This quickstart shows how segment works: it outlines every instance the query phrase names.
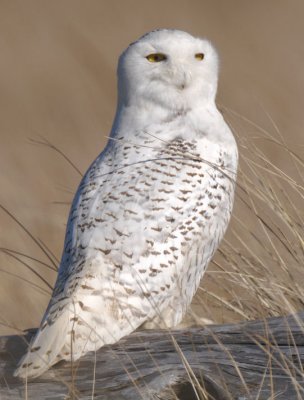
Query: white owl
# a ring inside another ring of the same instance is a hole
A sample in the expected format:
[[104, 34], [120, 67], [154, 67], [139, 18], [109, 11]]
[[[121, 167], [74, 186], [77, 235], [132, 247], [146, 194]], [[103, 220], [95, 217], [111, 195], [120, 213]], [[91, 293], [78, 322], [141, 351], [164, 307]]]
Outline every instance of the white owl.
[[76, 360], [84, 354], [116, 341], [141, 326], [160, 328], [173, 327], [181, 321], [198, 287], [201, 278], [227, 228], [232, 209], [238, 157], [236, 144], [232, 134], [215, 105], [218, 75], [218, 56], [209, 42], [177, 30], [156, 30], [145, 35], [128, 47], [120, 57], [118, 68], [118, 105], [110, 139], [106, 147], [89, 168], [78, 189], [70, 211], [63, 254], [53, 294], [38, 331], [15, 373], [19, 377], [36, 377], [60, 360]]

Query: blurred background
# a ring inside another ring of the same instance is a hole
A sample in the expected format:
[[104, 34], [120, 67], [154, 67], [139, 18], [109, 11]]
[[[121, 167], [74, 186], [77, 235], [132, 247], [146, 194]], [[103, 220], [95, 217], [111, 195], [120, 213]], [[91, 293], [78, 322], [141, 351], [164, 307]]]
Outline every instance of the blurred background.
[[[268, 134], [302, 157], [303, 145], [304, 55], [303, 48], [304, 26], [303, 22], [304, 4], [302, 0], [257, 0], [253, 1], [239, 0], [155, 0], [151, 1], [135, 0], [91, 0], [87, 1], [73, 0], [1, 0], [0, 8], [0, 203], [23, 224], [54, 259], [61, 256], [66, 221], [70, 202], [81, 177], [57, 150], [64, 153], [82, 174], [103, 148], [112, 123], [116, 104], [116, 64], [119, 55], [127, 45], [146, 32], [158, 28], [177, 28], [198, 36], [209, 38], [218, 49], [221, 65], [217, 104], [236, 133], [241, 153], [251, 154], [250, 140], [256, 138], [271, 163], [296, 180], [300, 174], [285, 150], [271, 140], [264, 140]], [[50, 264], [48, 258], [19, 225], [4, 210], [0, 211], [0, 334], [7, 334], [38, 325], [48, 302], [51, 289], [34, 274], [37, 270], [51, 287], [56, 277], [55, 270], [15, 252], [20, 252]], [[216, 296], [205, 298], [202, 310], [206, 310], [206, 302], [212, 311], [202, 311], [201, 316], [220, 322], [241, 318], [223, 307], [212, 308]], [[253, 231], [258, 228], [259, 222], [254, 212], [249, 215], [237, 202], [235, 209], [236, 218], [241, 218]], [[227, 235], [233, 241], [233, 223]], [[55, 150], [43, 144], [47, 143], [56, 146]], [[212, 289], [212, 279], [205, 284]], [[230, 292], [236, 290], [232, 284]]]

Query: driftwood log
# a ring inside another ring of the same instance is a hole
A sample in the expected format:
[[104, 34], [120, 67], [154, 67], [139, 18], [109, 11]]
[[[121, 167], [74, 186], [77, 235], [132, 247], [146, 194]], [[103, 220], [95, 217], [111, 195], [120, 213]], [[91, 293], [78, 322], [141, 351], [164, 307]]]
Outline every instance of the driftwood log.
[[10, 336], [0, 338], [0, 373], [1, 379], [0, 400], [15, 399], [102, 399], [109, 400], [166, 399], [215, 399], [219, 400], [232, 399], [244, 400], [253, 399], [299, 400], [304, 398], [304, 311], [294, 315], [231, 325], [211, 326], [171, 331], [139, 331], [125, 338], [115, 345], [105, 347], [94, 353], [89, 353], [73, 366], [69, 363], [61, 362], [40, 377], [26, 383], [12, 376], [18, 360], [25, 350], [26, 343], [34, 332], [30, 331], [24, 336]]

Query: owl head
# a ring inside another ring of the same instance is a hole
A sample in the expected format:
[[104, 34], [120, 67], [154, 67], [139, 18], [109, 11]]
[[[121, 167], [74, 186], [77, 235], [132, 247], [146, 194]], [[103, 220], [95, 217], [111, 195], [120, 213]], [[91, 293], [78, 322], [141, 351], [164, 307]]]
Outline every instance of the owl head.
[[153, 31], [144, 35], [125, 50], [120, 57], [118, 65], [118, 83], [119, 103], [126, 106], [139, 105], [151, 107], [151, 104], [168, 109], [188, 108], [193, 104], [202, 105], [215, 100], [218, 76], [218, 57], [216, 51], [209, 41], [194, 37], [184, 31], [164, 29]]

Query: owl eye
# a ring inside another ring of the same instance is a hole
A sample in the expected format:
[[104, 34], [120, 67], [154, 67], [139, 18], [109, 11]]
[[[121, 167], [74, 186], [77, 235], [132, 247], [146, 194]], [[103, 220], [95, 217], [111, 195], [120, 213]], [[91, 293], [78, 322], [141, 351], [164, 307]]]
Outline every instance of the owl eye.
[[195, 58], [199, 61], [202, 61], [204, 58], [204, 54], [202, 53], [199, 53], [195, 54]]
[[164, 61], [168, 58], [167, 57], [165, 54], [161, 53], [152, 53], [154, 54], [150, 54], [145, 58], [150, 62], [159, 62]]

